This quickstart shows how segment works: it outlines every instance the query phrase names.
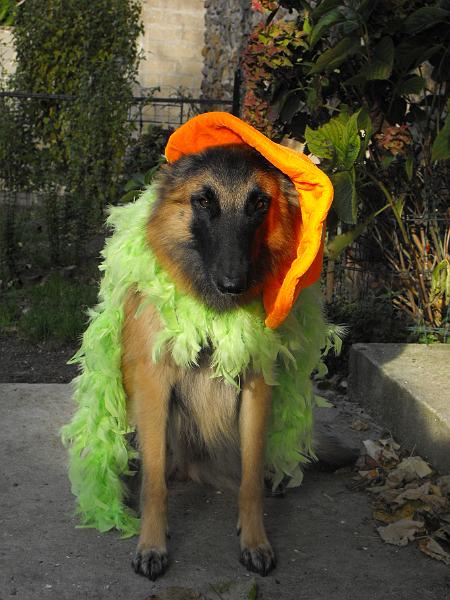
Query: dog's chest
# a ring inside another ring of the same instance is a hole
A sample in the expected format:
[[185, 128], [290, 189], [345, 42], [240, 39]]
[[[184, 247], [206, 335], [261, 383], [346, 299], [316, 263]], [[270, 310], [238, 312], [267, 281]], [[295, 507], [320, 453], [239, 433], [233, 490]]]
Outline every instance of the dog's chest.
[[176, 400], [180, 405], [180, 411], [185, 414], [186, 419], [192, 421], [206, 444], [209, 445], [222, 439], [236, 438], [240, 395], [238, 389], [221, 379], [213, 376], [209, 363], [209, 359], [204, 358], [200, 366], [188, 369], [180, 370], [180, 375], [174, 389]]

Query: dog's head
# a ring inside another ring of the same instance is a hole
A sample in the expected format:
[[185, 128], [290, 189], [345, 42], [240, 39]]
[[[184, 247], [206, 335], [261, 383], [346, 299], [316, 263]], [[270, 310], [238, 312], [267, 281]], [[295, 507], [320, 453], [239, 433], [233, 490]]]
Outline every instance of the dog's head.
[[[260, 293], [266, 276], [277, 273], [280, 265], [295, 257], [295, 230], [299, 208], [297, 192], [290, 180], [257, 152], [244, 144], [232, 144], [210, 148], [200, 153], [187, 155], [162, 169], [157, 182], [158, 198], [151, 215], [148, 226], [147, 239], [160, 262], [182, 289], [194, 294], [207, 304], [217, 310], [226, 310], [249, 301]], [[270, 237], [267, 235], [268, 219], [278, 222]]]

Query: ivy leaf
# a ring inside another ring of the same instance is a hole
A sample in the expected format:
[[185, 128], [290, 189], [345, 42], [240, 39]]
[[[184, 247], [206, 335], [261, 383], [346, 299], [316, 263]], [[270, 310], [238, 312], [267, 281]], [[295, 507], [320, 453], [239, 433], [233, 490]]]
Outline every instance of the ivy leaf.
[[[447, 115], [444, 125], [435, 139], [432, 148], [432, 161], [442, 160], [446, 160], [450, 158], [450, 111]], [[450, 100], [449, 103], [450, 106]]]
[[347, 37], [338, 42], [334, 47], [330, 48], [321, 54], [310, 70], [310, 74], [318, 73], [322, 71], [334, 69], [344, 62], [347, 58], [358, 51], [360, 47], [360, 42], [359, 38], [353, 37]]
[[136, 173], [132, 175], [132, 179], [135, 183], [137, 187], [138, 185], [144, 188], [145, 184], [145, 177], [143, 173]]
[[361, 223], [354, 228], [344, 233], [334, 236], [334, 238], [328, 242], [326, 248], [327, 256], [332, 260], [336, 260], [345, 249], [349, 246], [363, 233], [366, 228], [366, 222]]
[[392, 40], [389, 36], [384, 36], [375, 47], [371, 61], [364, 65], [356, 75], [346, 81], [346, 84], [355, 85], [363, 85], [366, 81], [379, 80], [384, 80], [389, 78], [391, 74], [394, 60], [394, 46]]
[[142, 187], [139, 182], [132, 178], [125, 184], [124, 189], [127, 192], [133, 190], [138, 190]]
[[426, 82], [424, 78], [417, 75], [413, 75], [402, 81], [398, 86], [396, 91], [398, 95], [419, 94], [424, 87]]
[[154, 177], [154, 176], [160, 167], [160, 162], [159, 162], [154, 166], [152, 167], [145, 173], [144, 178], [144, 182], [145, 186], [146, 186], [150, 185]]
[[362, 0], [359, 5], [358, 9], [358, 13], [364, 22], [368, 20], [372, 12], [377, 8], [378, 0]]
[[374, 49], [373, 59], [367, 67], [366, 78], [369, 80], [379, 80], [388, 79], [391, 75], [394, 58], [394, 45], [392, 39], [388, 36], [384, 36]]
[[345, 223], [352, 224], [356, 224], [357, 208], [357, 204], [355, 184], [355, 179], [354, 168], [349, 171], [340, 171], [331, 175], [330, 178], [334, 187], [334, 194], [333, 207], [340, 219]]
[[320, 158], [333, 159], [334, 157], [333, 145], [326, 135], [323, 135], [322, 131], [323, 127], [317, 130], [312, 130], [308, 125], [305, 130], [305, 138], [309, 151]]
[[397, 44], [395, 50], [395, 59], [396, 67], [404, 71], [410, 71], [417, 67], [435, 54], [442, 51], [442, 46], [438, 44], [425, 46], [417, 42], [417, 40], [413, 38], [413, 40], [409, 39], [403, 41]]
[[340, 169], [347, 170], [351, 168], [358, 156], [360, 149], [360, 139], [358, 133], [358, 112], [350, 117], [343, 115], [332, 119], [315, 131], [307, 127], [305, 133], [306, 142], [310, 151], [318, 157], [332, 160]]
[[413, 176], [413, 168], [414, 164], [413, 157], [414, 156], [410, 155], [406, 158], [405, 166], [405, 170], [409, 181], [411, 181]]
[[312, 49], [320, 39], [323, 34], [334, 24], [339, 22], [343, 20], [343, 16], [338, 9], [334, 9], [322, 16], [317, 23], [313, 28], [310, 37], [310, 48]]
[[285, 123], [289, 123], [292, 119], [301, 106], [303, 102], [302, 98], [296, 93], [289, 93], [285, 98], [282, 108], [281, 107], [279, 118], [281, 122]]
[[444, 9], [437, 7], [430, 6], [420, 8], [409, 16], [404, 23], [404, 30], [408, 33], [417, 33], [429, 28], [446, 20], [450, 16], [450, 12]]
[[312, 15], [315, 20], [319, 19], [326, 13], [336, 8], [341, 4], [341, 0], [324, 0], [321, 2], [319, 2], [317, 7], [313, 10]]
[[121, 197], [121, 202], [125, 203], [134, 201], [140, 194], [142, 190], [135, 189], [129, 191]]
[[392, 205], [387, 204], [371, 214], [364, 222], [360, 223], [354, 228], [342, 234], [337, 235], [326, 244], [326, 253], [331, 260], [336, 260], [344, 250], [354, 242], [365, 230], [372, 221], [380, 214]]

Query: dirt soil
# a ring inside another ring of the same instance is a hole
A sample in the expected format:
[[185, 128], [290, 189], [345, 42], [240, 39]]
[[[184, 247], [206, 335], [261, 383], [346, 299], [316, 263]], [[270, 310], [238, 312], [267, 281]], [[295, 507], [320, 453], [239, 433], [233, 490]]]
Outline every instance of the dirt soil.
[[78, 344], [63, 344], [55, 342], [33, 343], [12, 335], [0, 336], [0, 383], [69, 383], [77, 373], [77, 366], [66, 364], [78, 348]]

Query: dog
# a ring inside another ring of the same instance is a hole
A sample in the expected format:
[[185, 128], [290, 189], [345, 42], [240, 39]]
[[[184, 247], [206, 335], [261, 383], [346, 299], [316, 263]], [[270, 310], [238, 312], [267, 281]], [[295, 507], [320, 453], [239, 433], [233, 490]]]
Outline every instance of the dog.
[[[266, 535], [263, 521], [264, 443], [271, 406], [271, 389], [260, 374], [249, 372], [241, 375], [241, 392], [223, 380], [211, 377], [210, 354], [208, 347], [203, 348], [198, 366], [186, 369], [177, 366], [168, 352], [155, 364], [151, 359], [153, 339], [162, 326], [157, 310], [149, 304], [138, 310], [142, 298], [133, 288], [127, 295], [122, 336], [122, 352], [121, 367], [129, 420], [136, 428], [142, 460], [141, 530], [133, 565], [135, 572], [154, 580], [165, 572], [168, 564], [166, 537], [167, 521], [167, 478], [175, 472], [198, 481], [210, 481], [217, 469], [227, 470], [227, 456], [240, 456], [239, 518], [240, 560], [249, 570], [265, 576], [276, 566], [276, 555]], [[245, 144], [229, 144], [209, 148], [199, 153], [186, 155], [163, 167], [156, 180], [157, 199], [147, 224], [146, 240], [157, 259], [179, 289], [193, 296], [216, 311], [225, 311], [245, 305], [260, 296], [266, 277], [295, 256], [295, 222], [299, 209], [298, 195], [290, 179], [254, 150]], [[274, 200], [280, 225], [278, 235], [265, 236]]]

